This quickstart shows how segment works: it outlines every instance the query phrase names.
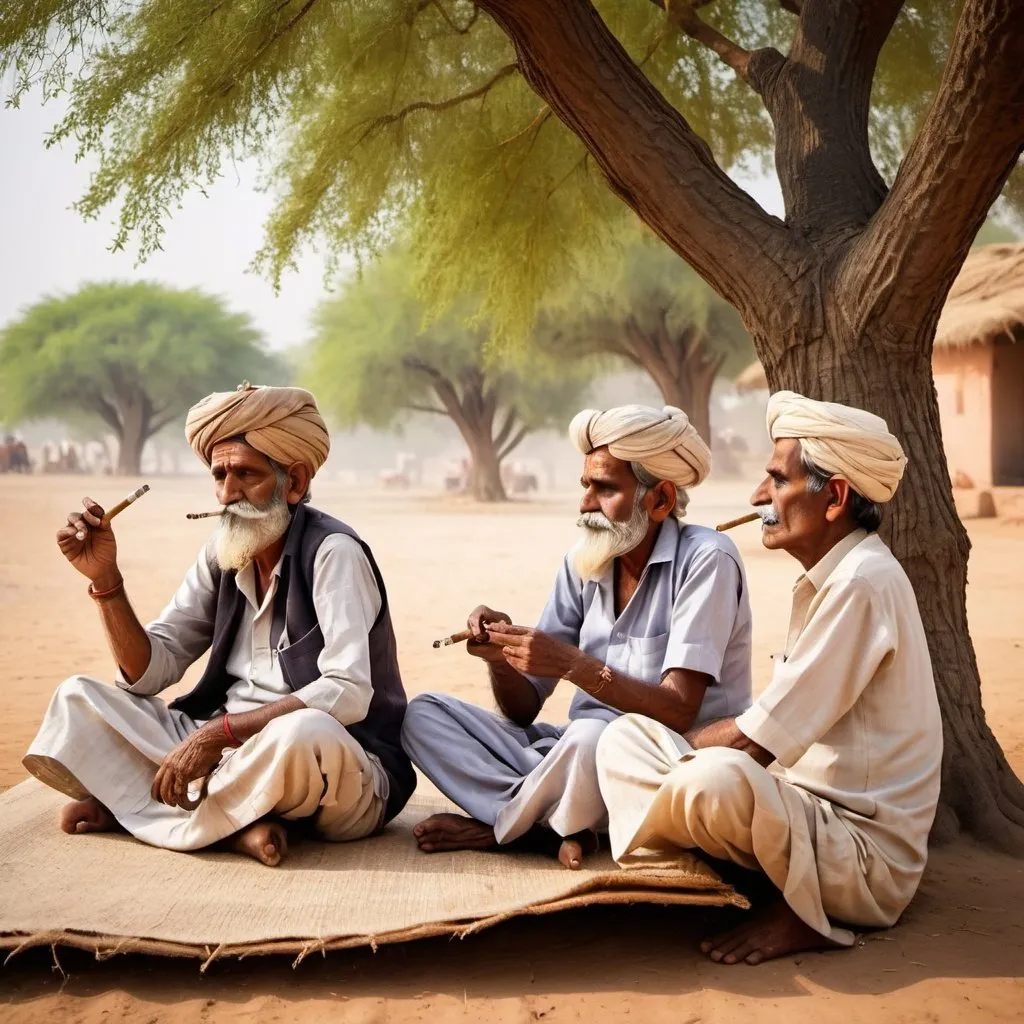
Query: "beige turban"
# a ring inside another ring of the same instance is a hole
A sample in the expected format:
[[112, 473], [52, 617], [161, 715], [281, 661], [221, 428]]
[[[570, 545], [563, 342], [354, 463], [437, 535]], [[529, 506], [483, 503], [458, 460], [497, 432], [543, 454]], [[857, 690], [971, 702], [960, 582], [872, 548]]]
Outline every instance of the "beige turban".
[[209, 467], [214, 445], [240, 436], [252, 447], [284, 467], [298, 462], [305, 464], [314, 476], [326, 459], [330, 445], [329, 435], [312, 394], [300, 388], [252, 386], [245, 382], [236, 391], [210, 394], [194, 405], [187, 414], [185, 429], [186, 439], [200, 459]]
[[800, 438], [806, 455], [824, 471], [845, 478], [854, 490], [873, 502], [884, 503], [893, 497], [907, 461], [900, 444], [883, 419], [869, 412], [840, 404], [812, 400], [791, 391], [781, 391], [772, 395], [767, 406], [767, 427], [773, 441], [782, 438]]
[[711, 452], [682, 410], [668, 405], [661, 410], [641, 405], [627, 405], [604, 411], [586, 409], [575, 416], [569, 427], [570, 438], [584, 455], [606, 445], [611, 454], [620, 460], [639, 463], [657, 479], [670, 481], [682, 488], [696, 486], [706, 478], [711, 468]]

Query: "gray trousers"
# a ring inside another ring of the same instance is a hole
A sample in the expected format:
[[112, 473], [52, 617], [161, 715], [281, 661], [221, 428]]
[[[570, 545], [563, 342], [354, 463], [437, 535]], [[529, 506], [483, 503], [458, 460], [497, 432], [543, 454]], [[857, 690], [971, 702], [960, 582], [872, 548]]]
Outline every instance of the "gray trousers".
[[539, 722], [522, 729], [498, 714], [446, 695], [429, 693], [411, 699], [403, 724], [402, 743], [411, 760], [442, 793], [475, 819], [493, 826], [498, 843], [508, 843], [520, 837], [536, 824], [545, 825], [561, 836], [569, 836], [586, 829], [606, 830], [607, 815], [598, 785], [596, 766], [597, 742], [609, 722], [599, 718], [576, 719], [564, 727]]

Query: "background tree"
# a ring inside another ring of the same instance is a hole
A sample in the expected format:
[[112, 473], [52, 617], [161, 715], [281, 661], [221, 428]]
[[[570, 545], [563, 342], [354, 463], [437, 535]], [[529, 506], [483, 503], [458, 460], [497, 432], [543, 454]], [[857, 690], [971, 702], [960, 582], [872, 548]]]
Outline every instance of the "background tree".
[[[1019, 205], [1024, 196], [1019, 160], [1024, 139], [1024, 33], [1018, 0], [600, 0], [381, 0], [359, 4], [306, 0], [211, 5], [203, 0], [148, 0], [124, 7], [49, 0], [10, 6], [0, 16], [0, 67], [15, 70], [19, 86], [59, 91], [79, 66], [68, 114], [54, 133], [100, 155], [99, 169], [80, 207], [86, 215], [120, 201], [120, 244], [135, 230], [144, 253], [159, 243], [159, 223], [183, 191], [217, 176], [224, 158], [265, 154], [281, 198], [269, 225], [262, 264], [278, 275], [305, 241], [321, 235], [336, 252], [372, 253], [397, 230], [410, 232], [424, 271], [423, 288], [439, 308], [464, 289], [484, 295], [483, 313], [500, 333], [522, 334], [540, 297], [611, 229], [611, 195], [621, 199], [740, 313], [772, 385], [867, 407], [884, 416], [906, 446], [911, 466], [888, 517], [885, 535], [915, 585], [928, 637], [945, 724], [943, 795], [934, 831], [949, 836], [960, 826], [1007, 849], [1024, 850], [1024, 793], [985, 723], [965, 603], [968, 539], [953, 506], [929, 364], [940, 307], [986, 213], [1000, 194]], [[785, 220], [770, 216], [722, 170], [754, 164], [772, 152], [785, 204]], [[287, 147], [269, 145], [285, 129]]]
[[304, 377], [314, 383], [321, 406], [337, 415], [345, 426], [364, 424], [379, 428], [393, 427], [408, 411], [447, 416], [459, 431], [470, 453], [470, 487], [476, 500], [489, 502], [506, 500], [500, 465], [531, 431], [548, 426], [563, 427], [577, 407], [586, 381], [586, 366], [577, 362], [567, 369], [546, 353], [498, 353], [490, 346], [487, 325], [473, 322], [468, 305], [426, 325], [423, 305], [415, 294], [404, 261], [390, 256], [347, 285], [341, 296], [323, 303], [314, 317], [315, 332]]
[[198, 399], [213, 390], [230, 390], [244, 378], [266, 382], [278, 378], [278, 362], [265, 351], [262, 340], [247, 316], [229, 312], [220, 300], [193, 290], [177, 290], [146, 282], [133, 284], [97, 283], [86, 285], [73, 295], [45, 299], [27, 310], [21, 318], [0, 332], [0, 395], [9, 422], [82, 412], [103, 423], [119, 439], [118, 474], [138, 475], [145, 441], [180, 416]]
[[710, 415], [712, 385], [720, 373], [736, 374], [753, 359], [753, 347], [734, 308], [719, 298], [689, 266], [656, 239], [629, 225], [621, 248], [617, 247], [581, 275], [582, 280], [571, 285], [567, 295], [543, 316], [540, 341], [568, 347], [579, 352], [617, 356], [647, 373], [658, 388], [665, 403], [684, 409], [703, 438], [710, 444], [712, 439]]

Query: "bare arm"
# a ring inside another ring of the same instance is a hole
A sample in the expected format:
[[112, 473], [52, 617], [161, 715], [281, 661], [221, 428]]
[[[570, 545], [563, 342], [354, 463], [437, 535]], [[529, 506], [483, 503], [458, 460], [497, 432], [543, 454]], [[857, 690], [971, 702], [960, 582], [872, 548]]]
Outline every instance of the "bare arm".
[[772, 753], [749, 738], [737, 727], [735, 717], [727, 717], [710, 722], [685, 734], [685, 738], [694, 749], [710, 747], [727, 747], [745, 752], [761, 765], [766, 766], [777, 760]]
[[660, 685], [655, 686], [611, 669], [593, 657], [540, 631], [501, 623], [494, 623], [488, 627], [489, 644], [500, 651], [508, 669], [523, 679], [523, 673], [552, 678], [565, 678], [593, 696], [623, 712], [644, 714], [681, 733], [691, 727], [699, 711], [710, 676], [685, 669], [674, 669], [666, 674]]
[[116, 541], [111, 526], [104, 518], [104, 509], [88, 497], [83, 500], [83, 511], [68, 514], [67, 525], [57, 532], [57, 541], [61, 551], [76, 569], [91, 581], [90, 592], [94, 595], [109, 646], [117, 664], [129, 681], [136, 681], [144, 674], [151, 658], [151, 646], [149, 637], [133, 610], [125, 592], [123, 578], [117, 565]]

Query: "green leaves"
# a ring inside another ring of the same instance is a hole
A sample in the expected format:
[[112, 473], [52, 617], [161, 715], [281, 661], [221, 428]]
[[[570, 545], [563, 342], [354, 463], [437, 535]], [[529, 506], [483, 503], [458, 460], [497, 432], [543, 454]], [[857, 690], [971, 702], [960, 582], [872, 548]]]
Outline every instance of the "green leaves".
[[80, 410], [102, 419], [110, 429], [119, 430], [120, 410], [137, 401], [149, 409], [153, 430], [184, 413], [190, 405], [212, 390], [233, 388], [244, 377], [264, 383], [279, 382], [280, 363], [266, 351], [261, 338], [246, 316], [228, 312], [221, 301], [194, 290], [180, 291], [148, 283], [126, 284], [113, 282], [86, 285], [73, 295], [46, 299], [27, 310], [21, 318], [0, 332], [0, 400], [7, 423]]

